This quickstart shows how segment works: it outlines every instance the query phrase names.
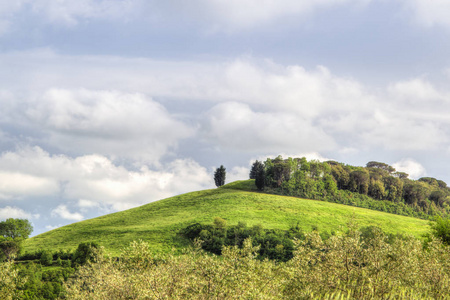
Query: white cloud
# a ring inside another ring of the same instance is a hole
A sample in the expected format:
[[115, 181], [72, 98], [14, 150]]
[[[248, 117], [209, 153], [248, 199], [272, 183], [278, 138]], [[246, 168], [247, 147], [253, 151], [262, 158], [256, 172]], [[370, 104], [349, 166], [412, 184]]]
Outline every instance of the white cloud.
[[419, 78], [415, 78], [410, 80], [397, 82], [389, 87], [388, 89], [393, 96], [401, 99], [408, 102], [411, 104], [415, 102], [425, 101], [428, 105], [432, 102], [442, 100], [446, 100], [450, 101], [450, 95], [445, 95], [440, 92], [429, 82]]
[[397, 170], [397, 171], [402, 172], [409, 174], [409, 178], [413, 179], [417, 179], [426, 175], [426, 171], [424, 167], [419, 163], [412, 159], [404, 159], [402, 160], [397, 162], [391, 165]]
[[54, 226], [50, 225], [46, 225], [45, 228], [46, 229], [49, 231], [63, 226], [62, 224], [59, 224]]
[[87, 208], [87, 209], [91, 208], [95, 208], [99, 206], [99, 204], [93, 201], [85, 199], [79, 199], [78, 202], [78, 207], [83, 208]]
[[247, 180], [249, 177], [250, 168], [246, 167], [239, 166], [235, 166], [230, 170], [227, 169], [226, 176], [226, 183], [230, 183], [239, 180]]
[[208, 123], [206, 126], [207, 131], [206, 136], [223, 147], [237, 150], [252, 152], [256, 151], [271, 152], [284, 151], [288, 150], [293, 151], [309, 151], [333, 148], [334, 144], [333, 139], [318, 128], [314, 127], [310, 120], [302, 118], [298, 115], [285, 113], [276, 113], [255, 112], [248, 105], [234, 102], [228, 102], [215, 106], [208, 114]]
[[33, 219], [37, 219], [41, 216], [38, 214], [32, 214], [25, 211], [21, 209], [16, 207], [6, 206], [7, 207], [0, 208], [0, 220], [5, 220], [9, 218]]
[[[117, 166], [109, 159], [100, 155], [88, 155], [72, 158], [62, 155], [51, 155], [38, 147], [30, 148], [26, 147], [15, 152], [3, 153], [0, 157], [0, 170], [8, 173], [12, 170], [22, 178], [33, 178], [34, 180], [16, 182], [20, 189], [13, 189], [7, 185], [0, 185], [0, 194], [7, 199], [20, 196], [29, 199], [43, 195], [59, 197], [63, 201], [76, 201], [78, 207], [82, 209], [97, 207], [103, 209], [122, 210], [178, 194], [195, 190], [201, 190], [213, 186], [212, 177], [210, 173], [196, 162], [189, 159], [177, 159], [152, 170], [145, 166], [138, 170], [132, 171], [122, 166]], [[47, 178], [52, 182], [51, 188], [44, 189], [35, 183]], [[65, 213], [64, 207], [56, 210], [54, 214], [59, 215]]]
[[[2, 106], [1, 117], [13, 127], [19, 125], [23, 128], [39, 128], [39, 135], [25, 137], [38, 145], [55, 147], [63, 153], [73, 150], [72, 156], [96, 153], [110, 157], [114, 155], [156, 161], [168, 152], [176, 150], [179, 140], [195, 136], [198, 127], [206, 143], [240, 151], [252, 151], [257, 148], [260, 154], [281, 152], [340, 151], [344, 154], [349, 148], [354, 152], [377, 148], [401, 150], [439, 149], [448, 142], [450, 133], [445, 129], [449, 126], [450, 91], [436, 88], [432, 83], [419, 78], [394, 82], [383, 89], [373, 90], [354, 79], [337, 75], [322, 66], [309, 70], [297, 65], [281, 65], [248, 57], [241, 57], [231, 61], [199, 62], [174, 62], [112, 57], [74, 57], [55, 54], [51, 51], [34, 51], [27, 53], [0, 54], [0, 61], [7, 68], [16, 68], [14, 80], [8, 74], [0, 72], [0, 86], [5, 97], [0, 99]], [[166, 108], [152, 99], [165, 99], [160, 103], [190, 103], [205, 113], [200, 115], [186, 110], [182, 114], [193, 126], [180, 121], [179, 117], [169, 113]], [[15, 67], [19, 61], [28, 66], [40, 66], [21, 70]], [[23, 87], [31, 91], [31, 95], [24, 95]], [[113, 85], [117, 91], [107, 90]]]
[[140, 94], [132, 94], [113, 91], [106, 91], [50, 89], [41, 96], [27, 102], [26, 115], [34, 127], [42, 129], [49, 133], [47, 142], [65, 152], [86, 153], [98, 153], [111, 156], [128, 157], [138, 160], [156, 161], [170, 149], [176, 147], [178, 140], [192, 135], [193, 131], [188, 126], [172, 117], [162, 105]]
[[54, 194], [59, 191], [59, 187], [56, 181], [55, 182], [52, 178], [36, 176], [28, 174], [24, 174], [16, 171], [0, 171], [0, 200], [5, 199], [13, 199], [22, 198], [28, 196], [44, 196]]
[[422, 25], [429, 27], [439, 25], [446, 27], [450, 27], [450, 2], [446, 0], [402, 0], [407, 8], [412, 11], [416, 20]]
[[66, 205], [59, 205], [59, 206], [54, 209], [53, 209], [51, 213], [52, 217], [59, 217], [67, 220], [76, 221], [80, 221], [84, 219], [84, 217], [82, 214], [78, 213], [73, 213], [69, 211]]

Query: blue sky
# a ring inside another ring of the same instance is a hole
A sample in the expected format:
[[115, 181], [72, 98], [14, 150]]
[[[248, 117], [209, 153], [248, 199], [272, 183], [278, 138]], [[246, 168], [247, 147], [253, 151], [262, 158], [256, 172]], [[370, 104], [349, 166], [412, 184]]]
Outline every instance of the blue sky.
[[306, 156], [312, 159], [333, 159], [355, 165], [363, 165], [372, 160], [386, 162], [416, 178], [428, 175], [449, 182], [448, 168], [450, 155], [450, 18], [450, 2], [442, 0], [320, 0], [313, 1], [269, 0], [197, 0], [191, 1], [97, 0], [61, 1], [41, 0], [0, 0], [0, 219], [11, 217], [29, 218], [35, 226], [35, 234], [69, 223], [140, 205], [166, 197], [190, 191], [213, 187], [212, 172], [222, 163], [227, 169], [228, 181], [247, 178], [251, 161], [271, 156]]

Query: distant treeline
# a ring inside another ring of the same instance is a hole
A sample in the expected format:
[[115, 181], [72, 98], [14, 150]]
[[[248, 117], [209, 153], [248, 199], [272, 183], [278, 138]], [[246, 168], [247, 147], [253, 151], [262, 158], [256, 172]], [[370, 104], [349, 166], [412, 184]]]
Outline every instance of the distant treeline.
[[264, 162], [257, 161], [253, 164], [250, 174], [250, 179], [255, 179], [255, 183], [258, 189], [270, 193], [322, 200], [378, 210], [398, 214], [428, 219], [432, 216], [449, 216], [450, 190], [445, 182], [431, 177], [424, 177], [417, 180], [408, 179], [409, 175], [403, 172], [397, 172], [393, 167], [381, 162], [370, 161], [365, 167], [357, 167], [333, 161], [322, 162], [315, 160], [309, 161], [305, 158], [292, 158], [284, 159], [280, 156], [274, 159], [269, 158]]

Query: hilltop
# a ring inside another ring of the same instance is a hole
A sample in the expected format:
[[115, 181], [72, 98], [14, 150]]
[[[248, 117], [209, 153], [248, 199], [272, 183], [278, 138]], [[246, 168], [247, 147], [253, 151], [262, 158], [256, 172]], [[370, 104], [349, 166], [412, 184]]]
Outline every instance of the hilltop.
[[220, 188], [187, 193], [150, 203], [139, 207], [83, 221], [58, 228], [31, 238], [25, 242], [24, 250], [30, 252], [40, 249], [50, 249], [54, 251], [60, 249], [74, 249], [80, 242], [95, 241], [104, 246], [108, 253], [116, 254], [132, 241], [141, 239], [149, 242], [154, 252], [165, 252], [173, 248], [179, 249], [188, 246], [189, 242], [177, 234], [179, 230], [195, 222], [210, 224], [216, 216], [227, 220], [228, 224], [236, 224], [240, 221], [245, 221], [249, 226], [260, 224], [269, 229], [286, 229], [297, 224], [305, 231], [311, 231], [313, 227], [317, 227], [320, 231], [339, 231], [339, 228], [345, 229], [348, 222], [353, 218], [360, 227], [373, 225], [378, 226], [388, 233], [398, 233], [420, 237], [429, 230], [428, 221], [350, 206], [314, 200], [310, 200], [293, 197], [273, 195], [261, 193], [256, 190], [253, 180], [233, 182]]

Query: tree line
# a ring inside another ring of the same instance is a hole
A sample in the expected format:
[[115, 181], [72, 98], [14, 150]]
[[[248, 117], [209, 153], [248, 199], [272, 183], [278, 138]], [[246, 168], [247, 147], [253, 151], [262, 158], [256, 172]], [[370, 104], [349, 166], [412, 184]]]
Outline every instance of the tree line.
[[403, 172], [398, 172], [391, 166], [385, 163], [373, 161], [367, 163], [366, 167], [359, 167], [348, 165], [334, 161], [321, 162], [316, 160], [309, 161], [305, 158], [292, 158], [284, 159], [280, 156], [274, 159], [268, 158], [265, 162], [255, 161], [250, 171], [249, 178], [255, 180], [255, 185], [259, 190], [271, 193], [317, 199], [358, 206], [401, 214], [424, 218], [437, 215], [448, 216], [450, 209], [450, 190], [445, 182], [431, 177], [424, 177], [417, 180], [408, 179], [409, 175]]

